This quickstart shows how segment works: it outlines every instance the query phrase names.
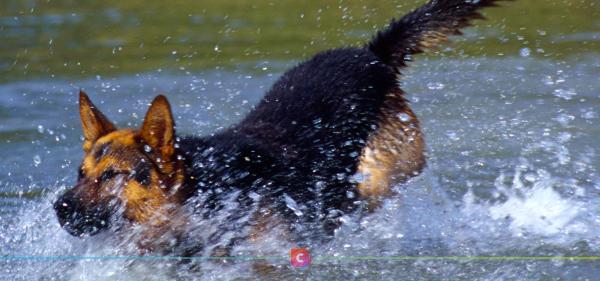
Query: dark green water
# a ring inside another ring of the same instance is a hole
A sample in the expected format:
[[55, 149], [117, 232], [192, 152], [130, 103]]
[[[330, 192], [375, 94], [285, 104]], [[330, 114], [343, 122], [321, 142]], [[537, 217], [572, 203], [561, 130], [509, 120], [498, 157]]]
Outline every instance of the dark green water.
[[[330, 244], [311, 250], [317, 256], [443, 255], [574, 256], [600, 256], [600, 124], [600, 2], [593, 0], [524, 0], [503, 3], [501, 8], [484, 10], [489, 21], [479, 21], [462, 36], [432, 54], [417, 57], [400, 81], [420, 120], [427, 140], [428, 166], [424, 174], [397, 188], [398, 196], [389, 200], [383, 208], [359, 222], [349, 220]], [[98, 106], [120, 127], [137, 127], [153, 95], [166, 93], [173, 106], [178, 132], [185, 134], [207, 134], [241, 119], [285, 69], [325, 48], [362, 44], [393, 17], [398, 17], [423, 1], [245, 1], [150, 1], [0, 0], [0, 255], [74, 256], [85, 255], [121, 255], [123, 244], [115, 246], [102, 237], [83, 240], [71, 237], [59, 227], [50, 205], [58, 193], [74, 183], [81, 155], [81, 133], [76, 94], [83, 87]], [[302, 272], [283, 265], [281, 274], [272, 279], [321, 280], [595, 280], [600, 274], [599, 262], [522, 260], [506, 261], [349, 261], [322, 263]], [[229, 266], [203, 265], [204, 274], [159, 261], [132, 263], [118, 260], [96, 261], [0, 261], [0, 280], [221, 280], [246, 277], [252, 270], [246, 262]], [[286, 256], [290, 245], [269, 239], [249, 248], [263, 255]]]
[[[265, 67], [275, 67], [281, 71], [279, 62], [302, 59], [324, 49], [348, 45], [360, 45], [389, 20], [417, 6], [423, 1], [380, 0], [376, 1], [295, 1], [291, 0], [265, 1], [228, 0], [212, 1], [175, 0], [171, 1], [124, 0], [90, 1], [62, 0], [3, 0], [0, 4], [0, 80], [5, 82], [36, 78], [43, 79], [124, 75], [143, 72], [164, 71], [179, 73], [217, 68], [242, 69], [259, 73]], [[457, 55], [502, 57], [517, 55], [522, 48], [529, 48], [532, 56], [559, 59], [589, 52], [597, 52], [600, 48], [598, 19], [600, 15], [599, 3], [594, 0], [527, 0], [503, 5], [509, 8], [491, 9], [484, 12], [492, 21], [480, 22], [453, 46], [453, 50], [441, 49], [443, 55]]]

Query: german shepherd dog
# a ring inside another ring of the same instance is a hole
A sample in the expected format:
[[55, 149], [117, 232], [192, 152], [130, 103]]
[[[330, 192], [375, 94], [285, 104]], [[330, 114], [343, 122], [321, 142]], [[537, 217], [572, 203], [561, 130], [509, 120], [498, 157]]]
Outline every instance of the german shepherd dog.
[[[119, 129], [93, 104], [85, 93], [80, 92], [79, 107], [84, 139], [84, 155], [76, 185], [60, 196], [54, 206], [60, 225], [73, 236], [86, 236], [108, 230], [122, 232], [135, 228], [144, 227], [136, 244], [143, 251], [158, 253], [179, 253], [187, 255], [224, 255], [240, 241], [256, 241], [274, 227], [284, 226], [283, 240], [301, 244], [331, 237], [344, 214], [374, 210], [382, 199], [392, 194], [392, 186], [420, 173], [425, 164], [423, 136], [417, 119], [398, 84], [400, 73], [414, 55], [436, 47], [450, 36], [461, 34], [460, 29], [469, 26], [471, 20], [483, 18], [478, 9], [494, 5], [500, 0], [432, 0], [398, 20], [394, 20], [362, 48], [341, 48], [322, 52], [284, 73], [254, 109], [238, 124], [205, 137], [176, 136], [174, 119], [166, 97], [159, 95], [153, 100], [140, 129]], [[190, 235], [186, 228], [199, 221], [210, 221], [201, 235]]]

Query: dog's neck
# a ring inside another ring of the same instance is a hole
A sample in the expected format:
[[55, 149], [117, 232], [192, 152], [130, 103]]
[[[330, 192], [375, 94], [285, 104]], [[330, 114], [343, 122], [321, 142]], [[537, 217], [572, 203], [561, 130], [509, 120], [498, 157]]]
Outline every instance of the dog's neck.
[[[247, 193], [251, 191], [261, 192], [265, 189], [264, 185], [271, 181], [271, 176], [278, 172], [274, 169], [282, 169], [283, 165], [278, 162], [278, 155], [262, 146], [260, 141], [250, 135], [240, 133], [234, 130], [227, 130], [209, 137], [184, 137], [179, 140], [176, 153], [182, 158], [185, 173], [185, 178], [179, 192], [179, 197], [188, 200], [198, 194], [203, 194], [206, 200], [210, 201], [218, 197], [222, 199], [237, 192]], [[205, 208], [211, 208], [209, 203]]]

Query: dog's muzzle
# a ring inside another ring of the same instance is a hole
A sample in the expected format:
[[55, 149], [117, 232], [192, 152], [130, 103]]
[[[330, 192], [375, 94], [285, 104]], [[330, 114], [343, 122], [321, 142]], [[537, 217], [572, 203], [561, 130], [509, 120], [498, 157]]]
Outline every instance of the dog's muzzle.
[[93, 235], [109, 227], [110, 213], [107, 207], [98, 205], [92, 206], [87, 205], [78, 198], [67, 193], [60, 197], [54, 204], [54, 208], [61, 226], [72, 235], [80, 237], [86, 235]]

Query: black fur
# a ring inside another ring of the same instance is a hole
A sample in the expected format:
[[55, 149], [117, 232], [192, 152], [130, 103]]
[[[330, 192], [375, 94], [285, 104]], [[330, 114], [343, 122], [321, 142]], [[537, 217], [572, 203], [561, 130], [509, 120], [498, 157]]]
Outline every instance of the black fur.
[[[459, 34], [458, 28], [467, 26], [470, 19], [481, 18], [476, 9], [494, 4], [495, 0], [433, 0], [397, 21], [393, 21], [387, 29], [377, 34], [372, 41], [363, 48], [341, 48], [320, 53], [283, 74], [254, 110], [240, 123], [213, 136], [201, 138], [188, 137], [181, 140], [179, 152], [186, 158], [189, 175], [195, 179], [188, 182], [189, 191], [208, 195], [202, 212], [207, 216], [222, 208], [223, 198], [234, 192], [239, 192], [240, 213], [231, 215], [237, 217], [252, 205], [251, 192], [258, 194], [290, 223], [292, 230], [308, 223], [317, 223], [324, 230], [310, 233], [330, 234], [338, 224], [336, 219], [342, 214], [353, 210], [359, 205], [357, 185], [352, 176], [356, 173], [361, 153], [365, 147], [368, 137], [376, 131], [382, 118], [386, 96], [392, 92], [401, 93], [396, 80], [399, 67], [404, 66], [408, 55], [423, 52], [426, 40], [439, 39], [449, 34]], [[285, 205], [289, 198], [300, 204], [303, 215], [299, 216]]]
[[367, 46], [370, 51], [376, 54], [384, 62], [397, 68], [404, 67], [406, 62], [410, 60], [409, 56], [420, 53], [445, 41], [449, 35], [461, 35], [460, 29], [470, 25], [470, 20], [485, 18], [477, 11], [485, 7], [496, 6], [496, 2], [510, 0], [432, 0], [424, 5], [404, 16], [399, 20], [392, 20], [388, 28], [379, 32]]
[[[339, 49], [321, 53], [284, 74], [258, 105], [243, 121], [229, 129], [210, 137], [202, 138], [183, 138], [180, 143], [180, 153], [187, 155], [189, 172], [197, 181], [192, 186], [199, 186], [203, 193], [211, 193], [216, 189], [243, 192], [241, 206], [248, 206], [249, 199], [244, 197], [251, 190], [272, 201], [267, 202], [292, 222], [292, 227], [314, 222], [322, 222], [326, 232], [330, 234], [337, 224], [335, 219], [341, 214], [350, 211], [356, 206], [358, 194], [352, 176], [356, 171], [360, 154], [370, 133], [376, 129], [385, 94], [397, 86], [394, 73], [371, 53], [363, 49]], [[286, 206], [286, 196], [305, 208], [302, 216], [296, 216], [292, 210]], [[227, 191], [211, 197], [208, 210], [219, 210], [218, 204]], [[348, 192], [356, 195], [349, 199]]]

